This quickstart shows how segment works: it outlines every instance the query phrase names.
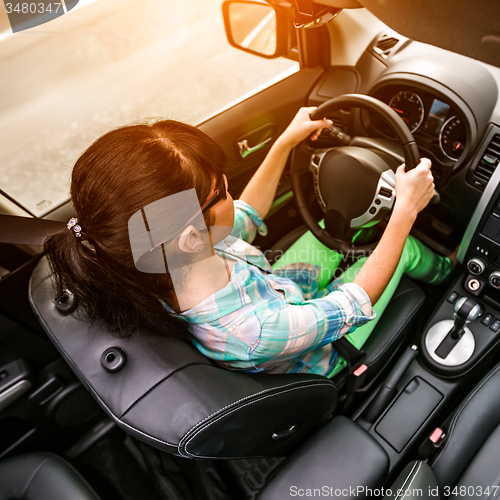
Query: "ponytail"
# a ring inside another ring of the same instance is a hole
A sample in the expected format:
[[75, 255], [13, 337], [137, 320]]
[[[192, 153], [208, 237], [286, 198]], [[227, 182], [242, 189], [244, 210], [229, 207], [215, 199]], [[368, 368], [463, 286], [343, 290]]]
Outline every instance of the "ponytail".
[[[118, 337], [128, 338], [138, 330], [171, 338], [190, 339], [189, 323], [187, 319], [166, 309], [162, 304], [162, 299], [171, 305], [176, 303], [174, 288], [169, 273], [149, 274], [138, 271], [134, 264], [128, 232], [128, 222], [132, 215], [154, 201], [194, 187], [199, 200], [206, 200], [211, 193], [216, 179], [220, 179], [226, 167], [227, 159], [218, 145], [204, 133], [194, 127], [170, 120], [160, 122], [127, 126], [109, 132], [97, 140], [83, 153], [74, 166], [71, 182], [71, 198], [77, 214], [82, 237], [76, 237], [75, 228], [52, 235], [45, 241], [45, 250], [54, 275], [57, 295], [68, 289], [76, 298], [78, 316], [91, 324], [97, 322], [102, 323], [109, 332]], [[203, 214], [207, 226], [213, 225], [212, 217], [209, 210]], [[165, 225], [175, 219], [175, 214], [165, 214]]]
[[158, 292], [164, 297], [172, 296], [173, 287], [168, 273], [163, 275], [161, 291], [154, 289], [154, 282], [158, 280], [152, 279], [151, 287], [147, 287], [134, 274], [114, 263], [110, 263], [106, 254], [87, 240], [77, 239], [70, 230], [50, 236], [45, 243], [45, 249], [51, 269], [54, 273], [56, 293], [60, 297], [66, 289], [75, 296], [79, 318], [91, 325], [99, 322], [113, 335], [120, 338], [128, 338], [138, 329], [151, 334], [173, 338], [186, 339], [190, 337], [190, 331], [187, 322], [179, 316], [168, 312], [160, 302]]

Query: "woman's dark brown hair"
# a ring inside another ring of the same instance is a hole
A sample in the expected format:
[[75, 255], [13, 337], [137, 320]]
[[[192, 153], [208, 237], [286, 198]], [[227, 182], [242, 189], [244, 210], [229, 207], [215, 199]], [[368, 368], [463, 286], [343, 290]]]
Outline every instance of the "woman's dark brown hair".
[[[209, 137], [197, 128], [171, 120], [166, 120], [148, 124], [129, 125], [109, 132], [95, 141], [79, 158], [73, 169], [71, 183], [71, 196], [83, 237], [78, 239], [70, 229], [46, 239], [45, 248], [51, 266], [55, 274], [57, 293], [67, 288], [76, 296], [79, 312], [88, 322], [101, 321], [115, 336], [128, 337], [139, 328], [150, 333], [176, 338], [189, 338], [189, 328], [185, 320], [167, 311], [159, 301], [159, 297], [168, 301], [173, 297], [173, 287], [169, 274], [149, 274], [138, 271], [134, 265], [128, 231], [128, 221], [134, 213], [153, 202], [170, 195], [194, 188], [201, 204], [207, 199], [226, 168], [227, 160], [221, 148]], [[204, 214], [206, 226], [214, 225], [209, 211]]]

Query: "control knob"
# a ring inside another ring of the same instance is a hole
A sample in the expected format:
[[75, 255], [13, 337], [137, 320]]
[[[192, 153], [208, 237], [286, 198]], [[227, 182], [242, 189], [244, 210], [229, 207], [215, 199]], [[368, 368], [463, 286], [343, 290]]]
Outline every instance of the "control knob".
[[479, 275], [484, 271], [486, 267], [484, 263], [481, 259], [477, 258], [473, 258], [468, 261], [467, 266], [468, 269], [471, 274], [475, 275]]
[[500, 271], [493, 271], [490, 275], [489, 280], [490, 284], [494, 287], [496, 288], [500, 288]]

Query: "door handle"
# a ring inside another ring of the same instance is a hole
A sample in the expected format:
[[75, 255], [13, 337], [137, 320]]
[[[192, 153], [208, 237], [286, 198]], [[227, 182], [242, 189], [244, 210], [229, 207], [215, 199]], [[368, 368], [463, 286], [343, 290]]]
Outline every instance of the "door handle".
[[251, 154], [260, 150], [266, 146], [272, 139], [270, 136], [269, 138], [260, 143], [255, 146], [249, 147], [248, 142], [249, 141], [245, 139], [241, 141], [237, 142], [238, 149], [240, 154], [241, 158], [245, 158]]

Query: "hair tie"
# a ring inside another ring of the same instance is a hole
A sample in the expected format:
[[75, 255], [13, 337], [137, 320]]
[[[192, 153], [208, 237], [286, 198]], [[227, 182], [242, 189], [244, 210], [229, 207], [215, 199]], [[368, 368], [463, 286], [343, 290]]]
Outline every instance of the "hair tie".
[[71, 217], [67, 224], [68, 231], [69, 230], [73, 230], [75, 237], [79, 238], [82, 236], [81, 231], [82, 233], [82, 229], [81, 227], [78, 223], [78, 219], [75, 217]]

